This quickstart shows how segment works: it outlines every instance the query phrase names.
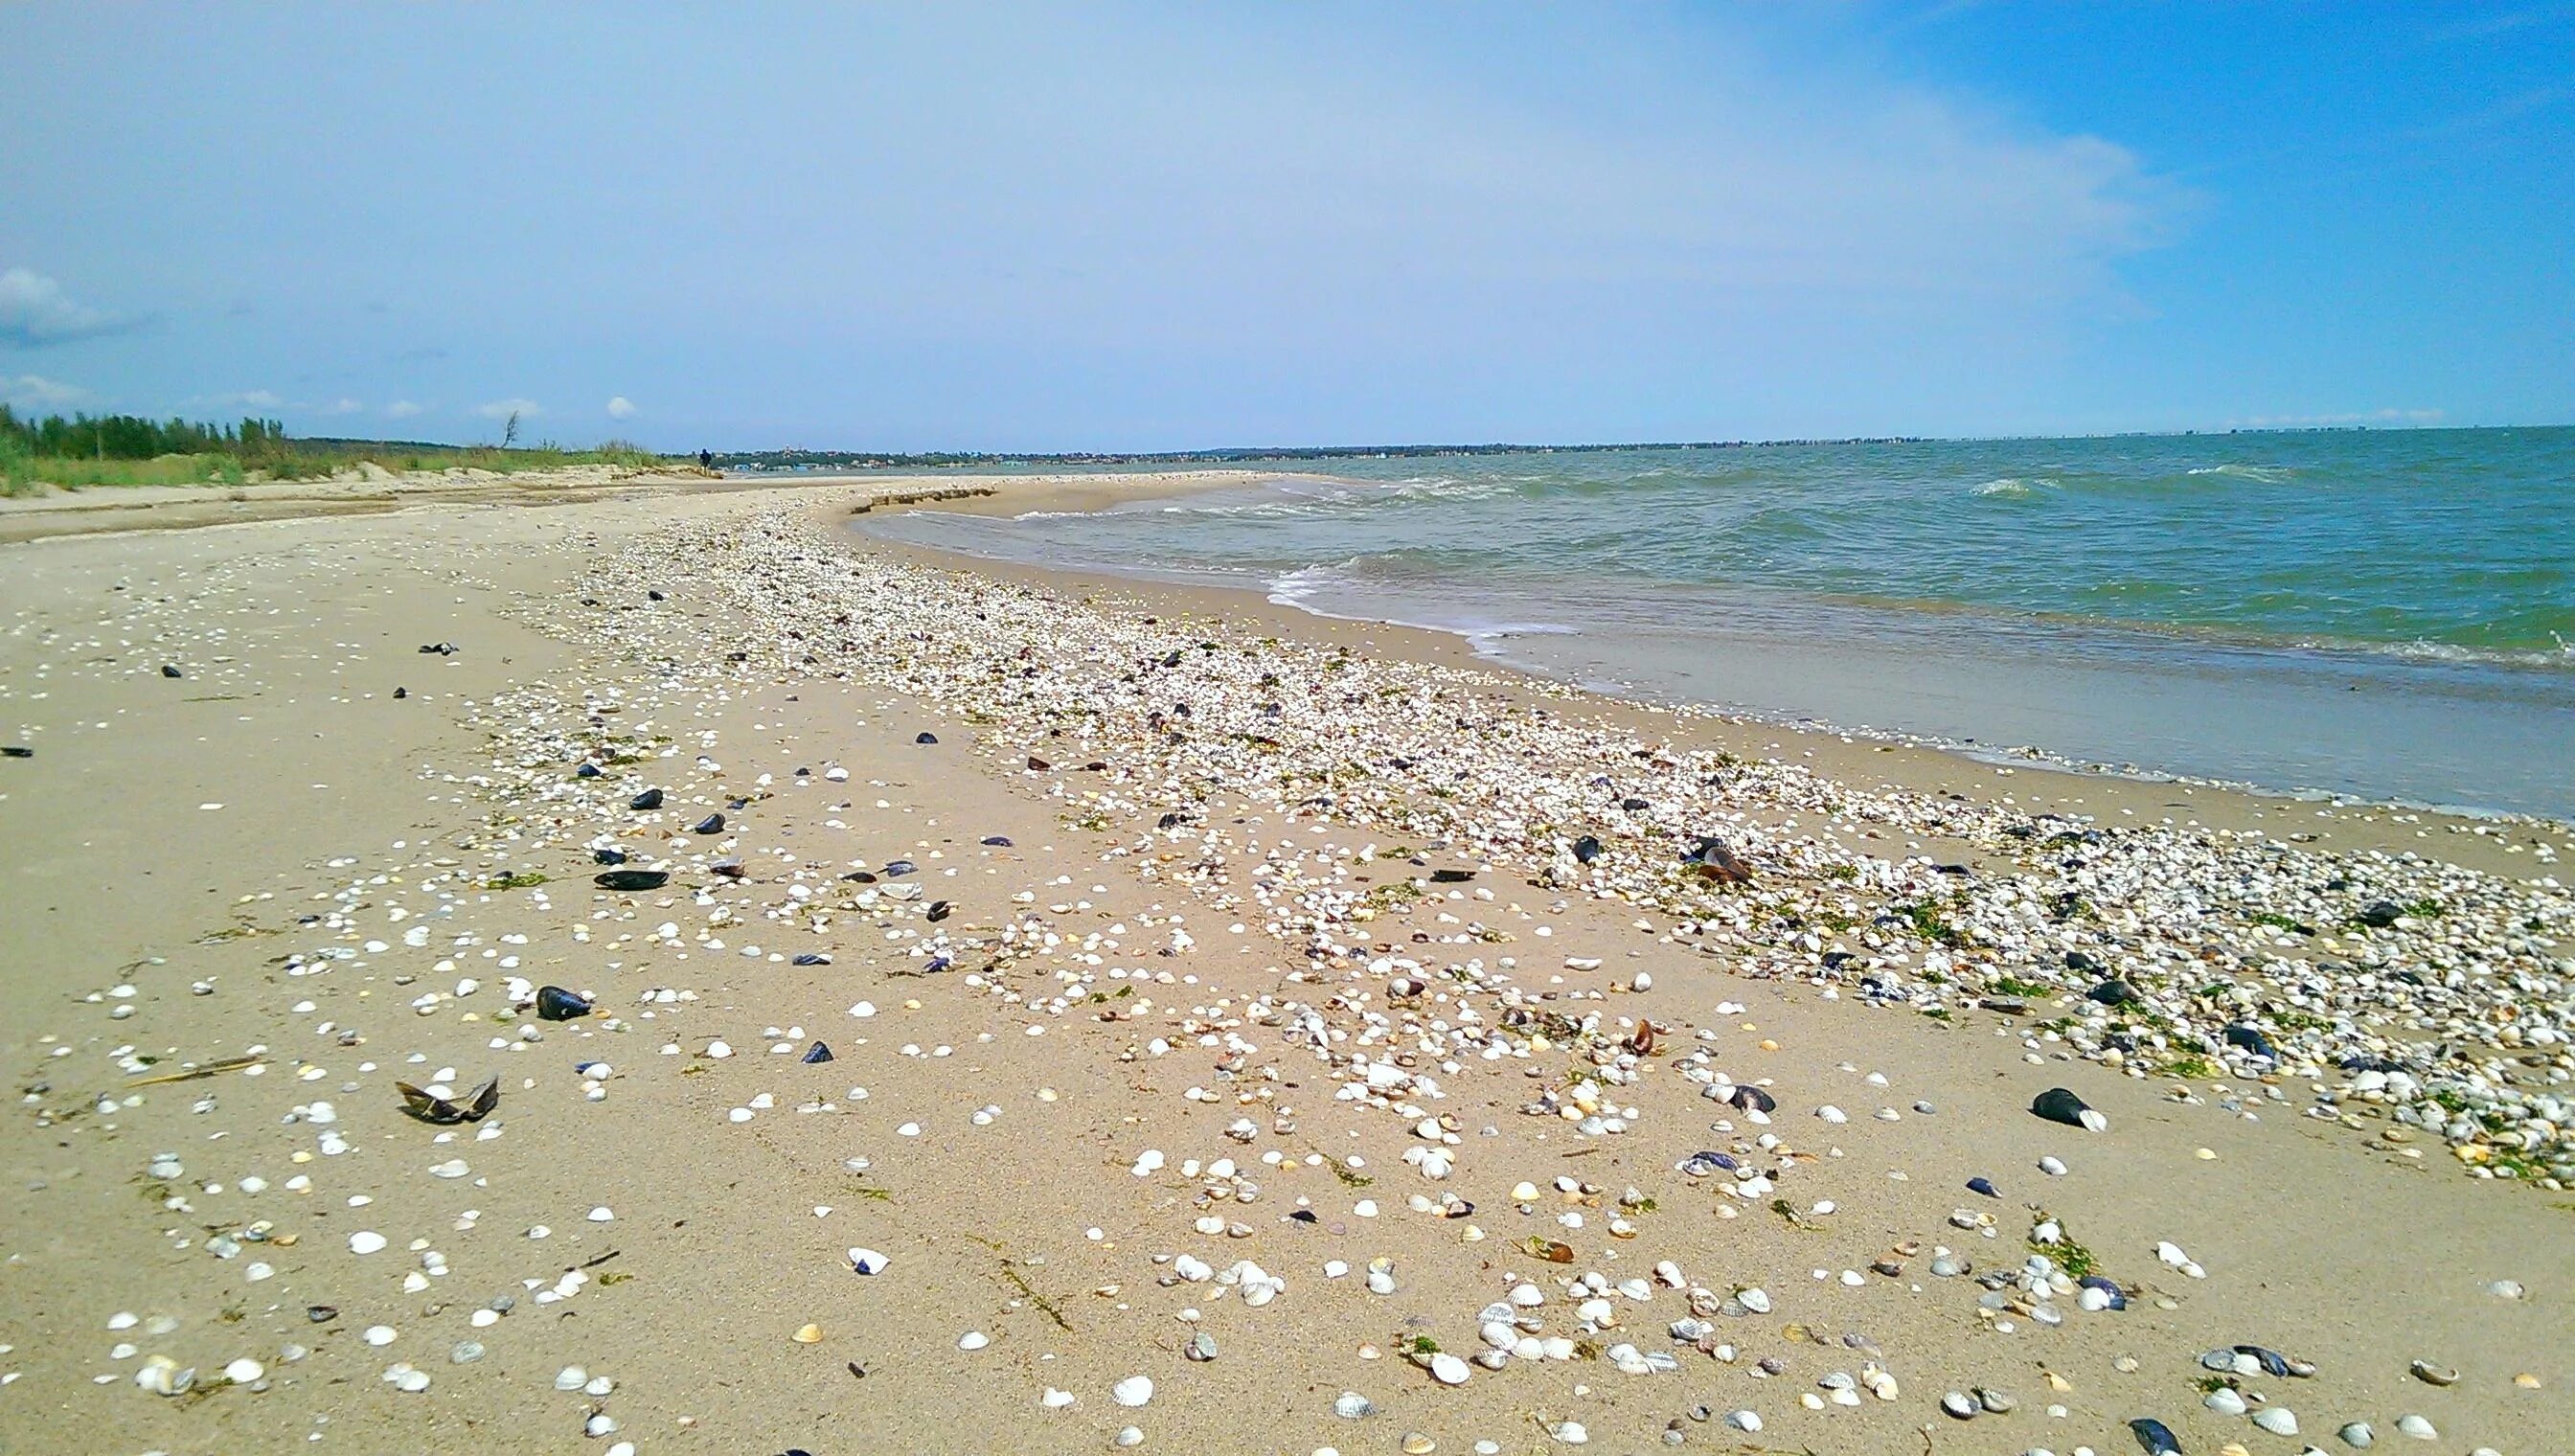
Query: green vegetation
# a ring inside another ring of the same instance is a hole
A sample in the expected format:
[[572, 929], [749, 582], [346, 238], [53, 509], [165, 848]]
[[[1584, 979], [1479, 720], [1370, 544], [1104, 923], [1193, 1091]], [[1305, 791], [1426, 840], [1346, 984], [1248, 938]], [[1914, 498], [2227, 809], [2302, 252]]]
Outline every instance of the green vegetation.
[[254, 418], [227, 425], [115, 415], [23, 419], [0, 404], [0, 495], [24, 495], [43, 484], [74, 491], [98, 487], [220, 484], [239, 487], [256, 480], [277, 481], [324, 478], [368, 464], [392, 471], [432, 471], [461, 468], [508, 474], [600, 463], [637, 469], [659, 466], [668, 459], [629, 442], [609, 441], [590, 451], [568, 450], [549, 441], [532, 447], [455, 446], [421, 442], [289, 438], [281, 422]]

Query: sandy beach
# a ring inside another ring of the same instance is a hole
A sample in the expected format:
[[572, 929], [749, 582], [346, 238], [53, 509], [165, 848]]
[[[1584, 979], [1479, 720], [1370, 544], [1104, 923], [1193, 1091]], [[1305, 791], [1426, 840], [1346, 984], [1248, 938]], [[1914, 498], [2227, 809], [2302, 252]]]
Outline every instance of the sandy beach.
[[2567, 830], [2024, 767], [1608, 701], [1491, 668], [1443, 635], [1311, 617], [1250, 597], [986, 564], [869, 541], [854, 510], [1080, 510], [1242, 475], [756, 483], [592, 479], [84, 512], [0, 511], [0, 888], [7, 1058], [20, 1091], [0, 1200], [0, 1453], [1044, 1451], [2024, 1453], [2353, 1449], [2539, 1453], [2575, 1447], [2575, 1057]]

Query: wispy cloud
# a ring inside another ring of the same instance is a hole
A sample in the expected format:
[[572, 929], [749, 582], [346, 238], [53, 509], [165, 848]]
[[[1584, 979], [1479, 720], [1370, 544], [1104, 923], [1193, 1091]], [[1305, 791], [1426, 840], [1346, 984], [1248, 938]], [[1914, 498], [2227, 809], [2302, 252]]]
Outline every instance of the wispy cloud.
[[2436, 425], [2446, 418], [2446, 412], [2439, 409], [2401, 409], [2388, 408], [2372, 411], [2306, 415], [2258, 416], [2229, 422], [2228, 428], [2274, 429], [2281, 428], [2315, 428], [2366, 425], [2395, 426], [2423, 426]]
[[476, 413], [488, 419], [505, 420], [514, 415], [526, 418], [533, 418], [544, 413], [540, 405], [536, 402], [522, 398], [509, 398], [486, 403], [476, 407]]
[[276, 393], [265, 388], [194, 397], [185, 402], [192, 408], [222, 410], [241, 409], [270, 410], [288, 407], [288, 402]]
[[78, 387], [30, 374], [24, 374], [13, 377], [0, 377], [0, 400], [15, 408], [53, 410], [74, 404], [86, 398], [88, 393]]
[[40, 347], [113, 333], [132, 326], [133, 321], [99, 310], [72, 297], [56, 280], [20, 266], [0, 271], [0, 343], [12, 343], [27, 347]]
[[637, 412], [636, 406], [624, 396], [615, 396], [608, 401], [605, 409], [610, 419], [622, 421], [632, 418]]
[[425, 407], [410, 400], [397, 400], [386, 406], [384, 414], [395, 419], [406, 419], [422, 414]]

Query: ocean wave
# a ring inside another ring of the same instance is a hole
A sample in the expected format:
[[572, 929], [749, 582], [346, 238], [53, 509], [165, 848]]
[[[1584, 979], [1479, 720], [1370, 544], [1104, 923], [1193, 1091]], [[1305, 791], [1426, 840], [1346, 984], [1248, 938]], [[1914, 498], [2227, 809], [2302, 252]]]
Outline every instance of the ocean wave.
[[2005, 477], [1987, 482], [1974, 488], [1974, 494], [1981, 497], [2011, 499], [2015, 500], [2028, 499], [2044, 491], [2056, 491], [2059, 484], [2053, 479]]
[[2266, 484], [2278, 484], [2289, 480], [2297, 473], [2289, 467], [2271, 467], [2231, 463], [2212, 466], [2192, 468], [2185, 472], [2190, 476], [2218, 476], [2250, 480]]

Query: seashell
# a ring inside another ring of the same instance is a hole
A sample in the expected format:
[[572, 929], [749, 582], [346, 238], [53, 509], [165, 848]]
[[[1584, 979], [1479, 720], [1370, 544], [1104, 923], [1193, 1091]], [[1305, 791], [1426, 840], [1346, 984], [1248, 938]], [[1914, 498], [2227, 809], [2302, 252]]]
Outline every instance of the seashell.
[[1980, 1404], [1965, 1394], [1954, 1390], [1945, 1393], [1940, 1397], [1939, 1404], [1944, 1413], [1960, 1421], [1972, 1420], [1980, 1411]]
[[1755, 1314], [1768, 1314], [1773, 1307], [1771, 1299], [1764, 1290], [1754, 1287], [1737, 1291], [1735, 1298], [1745, 1309]]
[[856, 1273], [871, 1276], [882, 1272], [890, 1262], [889, 1257], [882, 1252], [863, 1247], [851, 1247], [846, 1253]]
[[2355, 1449], [2369, 1449], [2374, 1443], [2374, 1431], [2366, 1421], [2355, 1421], [2342, 1426], [2337, 1433], [2338, 1439]]
[[711, 835], [721, 833], [727, 824], [723, 813], [715, 812], [708, 815], [692, 825], [691, 832], [698, 835]]
[[2456, 1367], [2446, 1368], [2437, 1367], [2428, 1361], [2418, 1359], [2410, 1363], [2409, 1370], [2416, 1379], [2435, 1386], [2445, 1387], [2457, 1384], [2461, 1377]]
[[805, 1064], [819, 1064], [831, 1062], [836, 1059], [833, 1051], [824, 1041], [816, 1039], [799, 1060]]
[[1469, 1366], [1463, 1359], [1445, 1352], [1431, 1354], [1427, 1367], [1433, 1378], [1443, 1385], [1456, 1386], [1466, 1382], [1470, 1374]]
[[1218, 1355], [1217, 1342], [1211, 1334], [1203, 1331], [1194, 1335], [1184, 1347], [1183, 1352], [1186, 1358], [1195, 1362], [1205, 1363], [1214, 1361]]
[[587, 1015], [593, 1010], [593, 1004], [589, 999], [559, 986], [548, 985], [539, 988], [535, 1000], [536, 1011], [541, 1019], [552, 1021], [563, 1021]]
[[1155, 1387], [1151, 1379], [1142, 1375], [1134, 1375], [1118, 1381], [1112, 1388], [1113, 1400], [1120, 1406], [1133, 1408], [1143, 1407], [1153, 1398]]
[[1980, 1176], [1968, 1180], [1965, 1186], [1971, 1191], [1990, 1198], [1997, 1198], [2001, 1196], [1993, 1183], [1988, 1179]]
[[647, 789], [633, 796], [629, 802], [630, 809], [640, 811], [653, 810], [661, 807], [664, 801], [664, 791], [660, 788], [656, 787]]
[[388, 1243], [387, 1238], [379, 1232], [364, 1230], [349, 1235], [348, 1246], [353, 1254], [366, 1255], [384, 1250]]
[[2065, 1176], [2068, 1171], [2067, 1165], [2053, 1155], [2042, 1157], [2037, 1164], [2042, 1171], [2052, 1176]]
[[1346, 1419], [1361, 1419], [1374, 1413], [1375, 1408], [1372, 1403], [1355, 1392], [1344, 1391], [1333, 1402], [1333, 1411], [1336, 1416]]
[[248, 1385], [256, 1382], [264, 1376], [265, 1368], [260, 1361], [247, 1357], [242, 1357], [229, 1362], [224, 1368], [223, 1374], [227, 1380], [235, 1384]]
[[1549, 1432], [1552, 1438], [1560, 1443], [1570, 1445], [1579, 1445], [1586, 1444], [1588, 1440], [1587, 1430], [1581, 1423], [1573, 1421], [1565, 1421], [1549, 1427]]
[[2058, 1087], [2043, 1092], [2031, 1103], [2031, 1111], [2044, 1119], [2097, 1132], [2106, 1131], [2108, 1123], [2104, 1115], [2091, 1108], [2069, 1089]]
[[497, 1108], [500, 1098], [498, 1080], [495, 1076], [478, 1085], [461, 1098], [453, 1099], [437, 1096], [409, 1083], [396, 1081], [396, 1089], [405, 1099], [405, 1110], [414, 1117], [434, 1124], [445, 1125], [479, 1121]]
[[2413, 1438], [2427, 1441], [2437, 1439], [2438, 1433], [2432, 1422], [2418, 1414], [2406, 1414], [2397, 1421], [2398, 1432]]
[[1759, 1432], [1763, 1427], [1762, 1420], [1756, 1412], [1746, 1408], [1730, 1412], [1725, 1418], [1727, 1424], [1733, 1428], [1748, 1433]]
[[1048, 1387], [1041, 1396], [1041, 1407], [1052, 1410], [1059, 1410], [1068, 1408], [1075, 1404], [1076, 1398], [1071, 1392], [1051, 1387]]
[[2160, 1421], [2152, 1418], [2135, 1418], [2128, 1423], [2132, 1433], [2147, 1456], [2181, 1456], [2182, 1448], [2171, 1430]]
[[2299, 1432], [2299, 1424], [2293, 1412], [2283, 1406], [2267, 1406], [2253, 1414], [2252, 1420], [2254, 1424], [2269, 1433], [2281, 1436], [2296, 1436]]
[[594, 882], [599, 888], [622, 892], [636, 892], [656, 890], [664, 887], [671, 877], [667, 871], [643, 869], [612, 869], [594, 876]]
[[796, 1343], [811, 1344], [819, 1343], [825, 1336], [820, 1324], [808, 1323], [794, 1332], [791, 1337]]
[[2206, 1395], [2202, 1401], [2205, 1407], [2222, 1415], [2239, 1416], [2246, 1414], [2248, 1407], [2241, 1394], [2231, 1387], [2221, 1386]]
[[1113, 1438], [1113, 1446], [1120, 1448], [1131, 1448], [1141, 1445], [1145, 1438], [1141, 1428], [1132, 1425], [1121, 1428]]

